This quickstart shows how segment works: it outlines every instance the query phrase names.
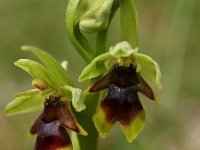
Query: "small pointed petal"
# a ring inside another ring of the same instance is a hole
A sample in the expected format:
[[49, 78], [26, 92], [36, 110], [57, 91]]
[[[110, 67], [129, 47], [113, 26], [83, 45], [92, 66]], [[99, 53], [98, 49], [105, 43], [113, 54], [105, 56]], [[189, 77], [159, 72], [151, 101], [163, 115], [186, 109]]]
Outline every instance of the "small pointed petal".
[[82, 82], [86, 80], [94, 78], [99, 76], [105, 73], [106, 71], [107, 73], [107, 68], [105, 62], [107, 61], [110, 56], [110, 54], [109, 53], [106, 53], [102, 54], [98, 56], [94, 59], [93, 59], [91, 63], [84, 68], [79, 77], [79, 81]]
[[153, 91], [151, 87], [147, 84], [140, 74], [138, 74], [139, 83], [140, 83], [138, 86], [139, 90], [138, 88], [139, 92], [140, 92], [149, 98], [149, 99], [154, 100], [155, 100], [155, 96]]
[[121, 124], [121, 128], [123, 132], [126, 137], [127, 141], [130, 143], [136, 138], [143, 129], [145, 124], [145, 113], [143, 109], [142, 111], [141, 111], [135, 116], [134, 117], [129, 124]]
[[96, 114], [93, 116], [93, 120], [96, 128], [100, 134], [102, 138], [105, 138], [113, 126], [115, 124], [110, 122], [106, 119], [106, 115], [103, 109], [101, 108], [103, 107], [98, 107], [97, 110]]

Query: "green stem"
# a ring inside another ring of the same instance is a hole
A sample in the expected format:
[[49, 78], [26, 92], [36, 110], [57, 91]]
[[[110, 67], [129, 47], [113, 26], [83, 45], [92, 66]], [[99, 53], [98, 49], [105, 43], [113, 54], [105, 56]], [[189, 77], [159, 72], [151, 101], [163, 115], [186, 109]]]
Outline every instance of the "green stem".
[[[81, 12], [85, 7], [85, 3], [83, 3], [87, 1], [80, 2], [80, 0], [70, 0], [68, 4], [66, 19], [66, 24], [68, 33], [71, 40], [74, 46], [87, 63], [90, 63], [94, 56], [94, 51], [90, 48], [89, 44], [86, 39], [80, 32], [78, 24], [78, 16], [80, 16]], [[100, 93], [94, 93], [96, 94], [86, 95], [84, 98], [85, 104], [86, 102], [87, 109], [79, 113], [75, 112], [74, 113], [78, 121], [84, 129], [88, 132], [88, 136], [84, 137], [85, 136], [78, 135], [78, 137], [80, 145], [80, 149], [83, 150], [97, 150], [98, 144], [98, 133], [94, 125], [92, 118], [93, 114], [96, 112], [96, 108], [98, 104], [99, 98]], [[107, 34], [109, 26], [110, 25], [105, 29], [97, 33], [96, 45], [96, 49], [95, 54], [98, 55], [106, 51], [106, 46]], [[119, 3], [118, 0], [115, 0], [112, 8], [109, 20], [109, 25], [115, 13], [119, 7]], [[78, 8], [80, 8], [80, 12], [77, 12]], [[91, 82], [96, 80], [94, 79], [89, 83], [93, 83], [94, 82]]]
[[83, 36], [79, 30], [78, 22], [77, 17], [78, 19], [79, 12], [77, 12], [79, 4], [80, 4], [80, 0], [70, 0], [68, 3], [68, 5], [66, 13], [66, 26], [68, 35], [71, 41], [78, 52], [87, 63], [90, 63], [94, 56], [94, 55], [93, 51], [89, 44], [86, 38]]
[[105, 52], [106, 51], [106, 47], [107, 35], [110, 24], [116, 12], [119, 7], [119, 1], [117, 0], [115, 0], [112, 7], [109, 19], [109, 22], [107, 28], [103, 30], [98, 32], [97, 34], [96, 45], [96, 56], [97, 56]]
[[106, 48], [106, 44], [107, 34], [108, 28], [107, 28], [103, 30], [98, 32], [97, 34], [96, 45], [96, 56], [97, 56], [105, 52]]
[[99, 94], [97, 93], [95, 94], [93, 94], [85, 96], [86, 104], [87, 108], [86, 110], [81, 112], [82, 113], [78, 113], [78, 120], [79, 122], [88, 133], [88, 136], [85, 137], [80, 135], [78, 136], [80, 145], [80, 149], [83, 150], [97, 150], [98, 144], [98, 133], [94, 125], [92, 118], [93, 114], [96, 112], [96, 108], [98, 103]]
[[131, 44], [133, 48], [137, 47], [138, 43], [137, 30], [137, 13], [134, 2], [133, 0], [119, 0], [120, 2], [121, 18], [120, 25], [121, 23], [121, 39], [122, 41], [126, 41], [130, 43]]

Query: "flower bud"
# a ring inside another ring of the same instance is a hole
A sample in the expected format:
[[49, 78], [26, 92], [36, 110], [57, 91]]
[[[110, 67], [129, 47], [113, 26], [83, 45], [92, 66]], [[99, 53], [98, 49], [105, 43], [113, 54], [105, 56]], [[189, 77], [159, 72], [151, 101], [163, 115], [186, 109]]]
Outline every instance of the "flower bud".
[[112, 7], [113, 1], [114, 0], [95, 0], [88, 8], [88, 9], [83, 15], [80, 19], [79, 27], [80, 29], [81, 30], [88, 33], [92, 33], [97, 32], [106, 28], [108, 24], [109, 20], [110, 12]]

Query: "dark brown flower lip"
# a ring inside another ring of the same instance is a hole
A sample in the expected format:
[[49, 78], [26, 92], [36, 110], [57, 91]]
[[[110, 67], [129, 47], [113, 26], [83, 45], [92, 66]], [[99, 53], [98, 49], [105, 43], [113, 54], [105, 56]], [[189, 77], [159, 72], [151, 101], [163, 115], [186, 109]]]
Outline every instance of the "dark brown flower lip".
[[106, 120], [110, 123], [112, 124], [118, 121], [123, 125], [129, 125], [131, 122], [137, 115], [138, 114], [143, 111], [143, 108], [139, 100], [140, 99], [136, 99], [131, 102], [127, 101], [124, 101], [122, 104], [119, 100], [113, 99], [109, 99], [107, 96], [102, 102], [100, 105], [100, 106], [103, 110], [106, 115]]
[[55, 98], [51, 98], [47, 99], [44, 103], [44, 110], [32, 126], [30, 130], [31, 135], [32, 134], [36, 134], [37, 132], [37, 140], [35, 146], [35, 150], [57, 150], [55, 149], [71, 146], [71, 141], [67, 133], [66, 128], [68, 128], [75, 131], [76, 132], [80, 132], [78, 124], [75, 119], [72, 113], [71, 114], [69, 103], [61, 100], [61, 97], [57, 97]]
[[100, 106], [104, 112], [107, 121], [112, 124], [118, 121], [123, 125], [129, 125], [134, 118], [140, 113], [144, 111], [138, 96], [138, 92], [142, 93], [148, 97], [153, 100], [154, 96], [153, 92], [151, 88], [145, 81], [140, 74], [136, 72], [136, 67], [132, 64], [128, 67], [123, 66], [119, 66], [117, 63], [116, 65], [114, 65], [113, 69], [103, 77], [94, 83], [89, 90], [89, 92], [97, 92], [107, 88], [108, 90], [107, 96], [104, 99], [101, 103]]
[[38, 134], [34, 150], [55, 150], [59, 148], [67, 147], [71, 145], [71, 141], [68, 135], [66, 130], [61, 124], [58, 120], [53, 121], [48, 123], [46, 123], [41, 120], [40, 121], [38, 127]]
[[41, 120], [46, 123], [49, 123], [58, 120], [61, 124], [63, 126], [66, 128], [68, 128], [75, 131], [75, 132], [79, 132], [79, 126], [78, 128], [76, 120], [70, 110], [68, 102], [67, 102], [60, 100], [60, 96], [59, 98], [57, 98], [53, 101], [48, 99], [46, 100], [44, 106], [44, 110], [40, 116], [38, 118], [33, 125], [31, 129], [31, 133], [35, 134], [37, 130], [38, 126], [38, 122]]

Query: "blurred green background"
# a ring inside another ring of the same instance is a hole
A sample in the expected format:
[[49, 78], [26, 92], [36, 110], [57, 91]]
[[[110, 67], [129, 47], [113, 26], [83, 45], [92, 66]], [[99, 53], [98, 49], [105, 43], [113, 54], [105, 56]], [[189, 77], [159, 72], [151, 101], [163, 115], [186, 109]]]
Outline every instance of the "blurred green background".
[[[200, 29], [200, 0], [136, 0], [139, 17], [139, 41], [140, 51], [149, 55], [159, 62], [162, 73], [162, 82], [164, 87], [161, 91], [157, 91], [162, 104], [158, 105], [141, 96], [142, 102], [145, 108], [147, 114], [146, 127], [136, 140], [129, 144], [126, 141], [117, 124], [106, 140], [100, 139], [100, 150], [177, 150], [200, 150], [200, 121], [199, 117], [200, 111], [200, 73], [199, 69], [200, 65], [200, 46], [199, 41]], [[31, 53], [20, 51], [20, 46], [26, 44], [33, 45], [44, 49], [55, 56], [60, 61], [66, 58], [69, 62], [69, 71], [75, 80], [85, 64], [81, 58], [75, 50], [67, 37], [65, 26], [65, 18], [66, 0], [0, 0], [0, 98], [0, 150], [26, 150], [33, 149], [34, 142], [34, 138], [27, 138], [28, 131], [33, 122], [40, 112], [31, 113], [7, 118], [4, 115], [4, 109], [7, 103], [12, 100], [15, 93], [26, 90], [31, 89], [31, 78], [24, 72], [13, 65], [13, 62], [21, 58], [31, 58], [35, 59]], [[119, 31], [119, 11], [111, 24], [111, 28], [109, 32], [108, 47], [119, 41], [120, 32]]]

